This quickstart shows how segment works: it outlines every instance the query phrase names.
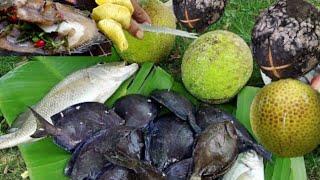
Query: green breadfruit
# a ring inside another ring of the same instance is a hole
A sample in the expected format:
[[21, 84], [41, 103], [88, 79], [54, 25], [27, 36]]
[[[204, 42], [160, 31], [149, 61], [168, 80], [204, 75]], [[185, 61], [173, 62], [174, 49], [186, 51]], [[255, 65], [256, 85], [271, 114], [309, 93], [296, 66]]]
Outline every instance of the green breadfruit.
[[231, 32], [218, 30], [219, 31], [213, 31], [205, 34], [200, 37], [190, 45], [184, 55], [182, 63], [182, 79], [184, 84], [188, 91], [199, 99], [207, 102], [216, 103], [220, 103], [228, 101], [238, 93], [248, 81], [253, 71], [253, 61], [252, 54], [250, 49], [243, 39], [242, 39], [237, 35]]

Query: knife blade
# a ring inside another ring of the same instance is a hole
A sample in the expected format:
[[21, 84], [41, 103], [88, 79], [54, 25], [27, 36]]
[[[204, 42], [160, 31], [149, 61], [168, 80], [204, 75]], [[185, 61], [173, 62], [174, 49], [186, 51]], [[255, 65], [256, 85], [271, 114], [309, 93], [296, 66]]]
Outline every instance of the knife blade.
[[195, 39], [198, 38], [198, 34], [196, 33], [192, 33], [180, 30], [165, 27], [151, 26], [153, 25], [143, 24], [139, 24], [140, 28], [144, 31], [158, 33], [168, 34], [183, 37]]

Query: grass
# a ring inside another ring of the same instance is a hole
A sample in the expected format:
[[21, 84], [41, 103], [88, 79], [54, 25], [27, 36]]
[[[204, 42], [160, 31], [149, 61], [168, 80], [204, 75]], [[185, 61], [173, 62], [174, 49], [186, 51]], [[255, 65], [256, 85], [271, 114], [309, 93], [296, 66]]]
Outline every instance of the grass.
[[[274, 0], [230, 0], [226, 8], [224, 16], [215, 24], [210, 27], [209, 30], [222, 29], [231, 31], [239, 35], [250, 45], [251, 39], [251, 31], [254, 25], [256, 18], [262, 10], [266, 8], [276, 1]], [[13, 148], [6, 150], [0, 150], [0, 180], [15, 180], [22, 179], [21, 174], [27, 170], [24, 163], [17, 148]], [[176, 80], [181, 81], [180, 70], [180, 66], [182, 57], [189, 44], [193, 41], [183, 38], [177, 38], [176, 46], [167, 62], [160, 65], [172, 74]], [[320, 146], [317, 150], [305, 156], [306, 165], [308, 177], [311, 180], [320, 180]], [[22, 60], [18, 58], [9, 57], [1, 58], [0, 56], [0, 77], [16, 66], [16, 63], [20, 63]], [[255, 72], [248, 85], [261, 86], [262, 84], [261, 78], [258, 71], [257, 65]], [[5, 133], [8, 127], [7, 126], [2, 118], [0, 118], [0, 134]], [[308, 0], [315, 3], [320, 8], [320, 0]]]

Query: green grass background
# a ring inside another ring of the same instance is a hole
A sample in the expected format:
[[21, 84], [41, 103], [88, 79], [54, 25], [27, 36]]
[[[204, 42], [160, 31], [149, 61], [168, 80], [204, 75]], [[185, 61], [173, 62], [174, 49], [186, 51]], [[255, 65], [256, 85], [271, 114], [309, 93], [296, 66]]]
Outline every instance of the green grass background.
[[[231, 31], [239, 35], [250, 45], [251, 39], [251, 32], [255, 22], [255, 20], [261, 11], [270, 6], [276, 0], [229, 0], [224, 16], [215, 24], [210, 27], [209, 30], [222, 29]], [[5, 150], [0, 150], [0, 180], [17, 180], [22, 179], [21, 174], [27, 170], [24, 163], [17, 148], [12, 148]], [[189, 39], [177, 38], [176, 47], [166, 62], [161, 63], [161, 66], [172, 74], [173, 74], [176, 80], [180, 81], [180, 66], [183, 53], [191, 42]], [[308, 177], [311, 180], [320, 180], [320, 147], [317, 150], [305, 156], [306, 165]], [[4, 74], [25, 61], [25, 58], [6, 57], [0, 58], [0, 76], [4, 75]], [[248, 85], [262, 86], [261, 78], [259, 72], [255, 71]], [[3, 119], [0, 119], [0, 134], [5, 133], [8, 128]], [[314, 3], [320, 8], [320, 0], [308, 0]]]

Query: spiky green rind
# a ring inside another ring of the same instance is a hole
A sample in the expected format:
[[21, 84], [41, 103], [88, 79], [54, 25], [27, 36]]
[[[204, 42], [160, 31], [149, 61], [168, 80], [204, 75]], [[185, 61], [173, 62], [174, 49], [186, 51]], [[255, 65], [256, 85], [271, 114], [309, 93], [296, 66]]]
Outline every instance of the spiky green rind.
[[217, 30], [219, 31], [214, 31], [204, 34], [191, 44], [185, 53], [182, 63], [182, 79], [185, 86], [193, 95], [202, 100], [214, 103], [221, 103], [226, 101], [235, 96], [248, 81], [253, 71], [253, 60], [251, 51], [245, 41], [235, 34], [227, 31]]
[[[125, 34], [129, 44], [129, 48], [125, 51], [121, 52], [117, 49], [118, 52], [122, 58], [126, 61], [131, 63], [134, 62], [138, 63], [149, 62], [158, 62], [168, 57], [171, 51], [174, 46], [175, 40], [175, 36], [148, 32], [144, 32], [144, 36], [143, 40], [139, 40], [132, 36], [126, 31]], [[169, 8], [165, 7], [163, 3], [162, 3], [157, 0], [150, 0], [143, 5], [143, 7], [149, 15], [151, 17], [152, 23], [155, 26], [174, 28], [176, 28], [176, 19], [173, 13]]]

